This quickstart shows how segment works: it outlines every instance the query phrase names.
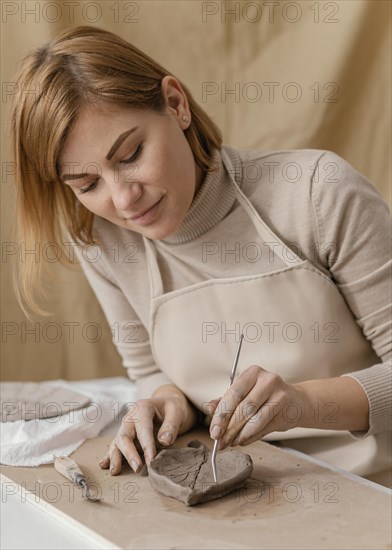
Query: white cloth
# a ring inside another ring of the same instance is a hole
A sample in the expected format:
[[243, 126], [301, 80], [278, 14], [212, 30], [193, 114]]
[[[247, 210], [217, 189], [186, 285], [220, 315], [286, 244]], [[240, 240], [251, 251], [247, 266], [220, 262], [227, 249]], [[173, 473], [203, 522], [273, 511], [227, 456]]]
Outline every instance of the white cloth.
[[136, 385], [128, 379], [121, 377], [114, 377], [95, 380], [89, 380], [78, 382], [67, 382], [63, 380], [56, 380], [59, 386], [78, 390], [91, 398], [91, 404], [85, 408], [55, 417], [35, 420], [9, 422], [0, 424], [0, 463], [5, 465], [22, 466], [37, 466], [41, 464], [53, 463], [56, 456], [62, 455], [67, 456], [80, 446], [85, 440], [96, 437], [104, 428], [114, 424], [119, 426], [126, 404], [136, 401]]

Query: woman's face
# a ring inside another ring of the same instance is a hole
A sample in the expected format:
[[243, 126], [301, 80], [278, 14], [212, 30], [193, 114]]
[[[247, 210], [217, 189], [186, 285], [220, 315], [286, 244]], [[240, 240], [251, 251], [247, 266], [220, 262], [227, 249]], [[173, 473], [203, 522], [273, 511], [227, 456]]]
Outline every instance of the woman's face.
[[164, 84], [170, 100], [164, 113], [160, 114], [150, 110], [142, 110], [107, 104], [98, 106], [89, 105], [81, 111], [65, 143], [59, 159], [60, 174], [64, 184], [69, 185], [79, 201], [91, 212], [119, 226], [142, 234], [153, 239], [162, 239], [176, 231], [181, 224], [190, 206], [195, 193], [201, 184], [204, 175], [196, 164], [184, 132], [190, 123], [182, 120], [185, 113], [190, 120], [190, 113], [181, 88], [177, 86], [174, 77], [165, 77]]

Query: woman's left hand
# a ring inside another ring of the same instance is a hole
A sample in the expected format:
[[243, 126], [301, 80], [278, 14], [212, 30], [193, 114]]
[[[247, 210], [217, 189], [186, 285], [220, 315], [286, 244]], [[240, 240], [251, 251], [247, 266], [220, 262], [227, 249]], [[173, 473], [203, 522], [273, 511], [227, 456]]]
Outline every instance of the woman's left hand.
[[[284, 431], [300, 425], [303, 420], [308, 406], [305, 394], [298, 385], [286, 384], [279, 375], [267, 371], [256, 365], [252, 365], [242, 372], [220, 399], [215, 399], [209, 402], [209, 412], [213, 415], [210, 425], [210, 434], [213, 439], [220, 438], [219, 449], [223, 449], [229, 445], [247, 445], [274, 431]], [[213, 431], [216, 427], [220, 429], [220, 433]]]

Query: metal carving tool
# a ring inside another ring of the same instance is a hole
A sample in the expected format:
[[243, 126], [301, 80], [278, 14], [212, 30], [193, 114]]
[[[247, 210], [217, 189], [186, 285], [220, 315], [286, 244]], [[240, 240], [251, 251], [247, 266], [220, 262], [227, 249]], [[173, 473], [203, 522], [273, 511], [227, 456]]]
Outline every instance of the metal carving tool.
[[[229, 388], [232, 384], [234, 380], [236, 370], [241, 349], [243, 338], [243, 334], [242, 332], [240, 339], [237, 349], [235, 357], [230, 376], [230, 381], [228, 387]], [[213, 476], [214, 478], [214, 482], [217, 483], [216, 459], [219, 443], [219, 439], [216, 439], [214, 443], [213, 451], [211, 456]]]
[[54, 465], [55, 469], [62, 475], [69, 480], [74, 483], [82, 487], [82, 495], [84, 499], [94, 502], [100, 501], [100, 498], [96, 496], [95, 497], [91, 496], [85, 475], [83, 473], [76, 462], [72, 459], [68, 457], [64, 456], [60, 456], [55, 458]]

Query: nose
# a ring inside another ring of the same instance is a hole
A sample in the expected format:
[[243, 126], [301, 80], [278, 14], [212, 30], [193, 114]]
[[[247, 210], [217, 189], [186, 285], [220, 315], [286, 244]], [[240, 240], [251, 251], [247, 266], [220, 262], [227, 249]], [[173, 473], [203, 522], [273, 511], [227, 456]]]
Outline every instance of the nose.
[[111, 189], [111, 195], [113, 204], [116, 210], [125, 214], [131, 212], [129, 211], [135, 210], [134, 206], [143, 193], [142, 187], [139, 182], [130, 182], [125, 180], [117, 181], [112, 180]]

